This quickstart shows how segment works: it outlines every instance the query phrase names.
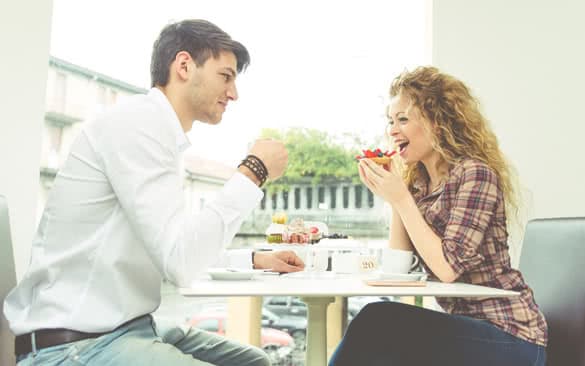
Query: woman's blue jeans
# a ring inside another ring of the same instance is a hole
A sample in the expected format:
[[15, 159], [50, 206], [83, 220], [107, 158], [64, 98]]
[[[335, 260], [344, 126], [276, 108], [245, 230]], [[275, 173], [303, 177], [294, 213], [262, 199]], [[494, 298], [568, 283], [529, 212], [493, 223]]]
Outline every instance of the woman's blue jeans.
[[331, 358], [329, 366], [480, 366], [544, 366], [546, 359], [545, 347], [525, 341], [505, 332], [488, 322], [464, 316], [452, 315], [395, 302], [382, 302], [367, 305], [350, 323], [343, 339]]

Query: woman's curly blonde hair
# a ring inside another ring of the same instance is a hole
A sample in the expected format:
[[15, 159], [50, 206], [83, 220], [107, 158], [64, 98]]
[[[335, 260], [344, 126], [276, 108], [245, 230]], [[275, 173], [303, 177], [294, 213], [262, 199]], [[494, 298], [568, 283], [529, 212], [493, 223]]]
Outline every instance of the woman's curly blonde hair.
[[[433, 148], [438, 152], [450, 168], [463, 158], [471, 158], [482, 162], [489, 166], [497, 175], [504, 196], [507, 212], [513, 216], [518, 212], [517, 196], [515, 191], [516, 175], [500, 149], [495, 135], [491, 129], [489, 123], [481, 113], [478, 101], [463, 82], [450, 75], [440, 72], [436, 67], [419, 67], [411, 71], [406, 71], [402, 73], [393, 80], [390, 90], [390, 96], [395, 97], [399, 95], [409, 101], [409, 109], [415, 107], [432, 125], [424, 127], [431, 130]], [[414, 182], [420, 179], [428, 179], [428, 173], [421, 162], [403, 168], [403, 176], [408, 187], [412, 189]]]

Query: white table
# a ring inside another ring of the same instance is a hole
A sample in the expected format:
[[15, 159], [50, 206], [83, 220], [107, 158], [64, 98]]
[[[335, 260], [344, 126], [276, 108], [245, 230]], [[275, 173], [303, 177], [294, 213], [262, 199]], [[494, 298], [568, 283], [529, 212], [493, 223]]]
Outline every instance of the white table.
[[253, 280], [241, 281], [217, 281], [209, 279], [195, 280], [190, 288], [179, 288], [179, 293], [185, 296], [219, 296], [223, 297], [238, 296], [299, 296], [307, 305], [308, 317], [306, 366], [323, 366], [327, 364], [326, 343], [326, 310], [329, 303], [333, 302], [335, 296], [347, 297], [352, 296], [419, 296], [454, 297], [507, 297], [520, 295], [516, 292], [460, 283], [451, 283], [429, 282], [423, 287], [380, 287], [368, 286], [359, 278], [348, 276], [322, 276], [310, 278], [300, 278], [270, 275], [262, 275]]

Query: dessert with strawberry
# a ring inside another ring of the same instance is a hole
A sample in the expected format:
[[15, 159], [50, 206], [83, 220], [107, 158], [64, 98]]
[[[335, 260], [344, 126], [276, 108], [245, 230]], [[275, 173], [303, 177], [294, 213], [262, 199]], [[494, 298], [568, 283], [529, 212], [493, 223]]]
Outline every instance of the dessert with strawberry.
[[305, 226], [303, 219], [299, 218], [295, 218], [289, 225], [287, 225], [283, 233], [283, 242], [291, 244], [308, 244], [310, 236], [310, 229]]
[[368, 150], [362, 150], [363, 155], [356, 155], [356, 161], [363, 159], [369, 159], [380, 165], [390, 164], [392, 156], [396, 154], [396, 151], [382, 151], [379, 147], [374, 150], [366, 149]]

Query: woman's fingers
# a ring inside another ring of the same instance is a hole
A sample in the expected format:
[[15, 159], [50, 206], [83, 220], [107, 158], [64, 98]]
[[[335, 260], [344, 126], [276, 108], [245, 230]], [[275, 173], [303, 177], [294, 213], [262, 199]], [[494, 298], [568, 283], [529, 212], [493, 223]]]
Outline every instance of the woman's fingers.
[[375, 194], [378, 195], [377, 189], [370, 179], [367, 173], [361, 165], [358, 165], [358, 170], [360, 177], [362, 181], [367, 187], [367, 188]]
[[376, 165], [375, 163], [369, 162], [368, 163], [365, 159], [360, 162], [360, 166], [363, 168], [364, 174], [368, 179], [371, 185], [375, 187], [379, 186], [383, 180], [383, 178], [379, 173], [374, 170], [372, 164]]

